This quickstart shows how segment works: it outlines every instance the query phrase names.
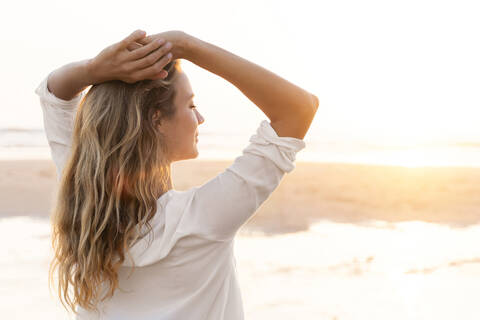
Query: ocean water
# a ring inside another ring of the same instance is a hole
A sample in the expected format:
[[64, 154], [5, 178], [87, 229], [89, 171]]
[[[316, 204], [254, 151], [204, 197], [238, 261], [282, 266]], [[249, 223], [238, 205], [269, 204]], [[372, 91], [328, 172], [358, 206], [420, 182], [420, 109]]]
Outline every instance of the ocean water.
[[[389, 146], [370, 143], [366, 141], [354, 141], [315, 134], [308, 134], [305, 138], [306, 148], [298, 153], [296, 160], [301, 161], [344, 163], [360, 163], [392, 165], [399, 165], [409, 167], [432, 166], [451, 166], [480, 167], [480, 143], [465, 143], [459, 142], [428, 144], [408, 146]], [[0, 129], [0, 159], [50, 159], [50, 151], [43, 129]], [[215, 132], [205, 132], [201, 131], [199, 135], [198, 149], [199, 153], [198, 160], [230, 160], [240, 155], [242, 150], [248, 145], [251, 132], [230, 134]]]
[[[355, 320], [360, 319], [377, 320], [390, 319], [394, 320], [425, 319], [448, 320], [452, 319], [475, 320], [480, 318], [480, 310], [478, 306], [478, 291], [480, 281], [480, 225], [474, 225], [464, 228], [452, 228], [447, 226], [416, 221], [397, 223], [387, 223], [377, 220], [367, 225], [319, 221], [303, 232], [289, 233], [267, 236], [261, 233], [241, 229], [235, 241], [235, 253], [246, 318], [254, 320], [269, 319]], [[48, 220], [25, 217], [0, 218], [0, 240], [2, 244], [2, 254], [0, 258], [0, 291], [2, 316], [6, 319], [68, 319], [67, 315], [54, 294], [48, 291], [47, 273], [51, 255]], [[26, 291], [30, 297], [25, 299]]]

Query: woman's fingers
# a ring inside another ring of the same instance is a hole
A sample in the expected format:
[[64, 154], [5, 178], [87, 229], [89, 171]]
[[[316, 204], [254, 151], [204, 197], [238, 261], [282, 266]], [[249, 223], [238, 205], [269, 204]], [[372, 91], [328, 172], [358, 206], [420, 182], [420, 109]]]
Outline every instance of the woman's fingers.
[[154, 41], [137, 49], [133, 51], [128, 54], [128, 59], [131, 60], [137, 60], [143, 58], [153, 51], [157, 49], [165, 43], [165, 40], [161, 39], [156, 40], [158, 41]]
[[[161, 57], [165, 56], [169, 52], [172, 47], [171, 43], [167, 42], [166, 44], [161, 46], [157, 49], [156, 50], [140, 59], [133, 61], [130, 66], [131, 70], [137, 70], [146, 68], [156, 63]], [[143, 48], [135, 50], [135, 51], [131, 53], [133, 54], [137, 51], [143, 50], [145, 48]], [[148, 46], [151, 44], [147, 45]], [[149, 50], [144, 50], [147, 51]]]
[[167, 64], [171, 61], [172, 55], [173, 54], [169, 53], [161, 58], [161, 59], [151, 66], [135, 72], [133, 72], [131, 76], [138, 81], [145, 79], [149, 79], [158, 78], [162, 73], [162, 71], [165, 71], [163, 74], [166, 76], [168, 74], [165, 70], [163, 70]]
[[139, 40], [138, 43], [143, 44], [141, 45], [146, 45], [155, 40], [159, 37], [155, 35], [149, 35]]
[[172, 60], [173, 54], [170, 50], [172, 49], [172, 43], [168, 42], [163, 38], [151, 36], [147, 37], [143, 30], [136, 30], [127, 37], [115, 45], [115, 50], [110, 51], [110, 57], [104, 57], [105, 62], [114, 60], [118, 62], [110, 65], [118, 65], [118, 72], [112, 70], [111, 73], [117, 73], [117, 78], [128, 83], [132, 83], [146, 79], [160, 79], [168, 76], [168, 72], [162, 69]]
[[127, 48], [129, 51], [133, 51], [139, 48], [140, 48], [144, 46], [136, 42], [132, 42], [134, 43], [130, 43]]
[[139, 42], [142, 38], [144, 38], [146, 34], [145, 31], [139, 29], [135, 31], [128, 36], [126, 38], [119, 42], [119, 48], [122, 49], [127, 49], [129, 46], [130, 45], [135, 42]]
[[161, 70], [161, 72], [159, 74], [155, 75], [150, 78], [152, 80], [160, 79], [164, 79], [168, 76], [168, 72], [165, 70]]
[[168, 72], [166, 70], [162, 70], [159, 75], [159, 77], [164, 78], [166, 78], [168, 76]]

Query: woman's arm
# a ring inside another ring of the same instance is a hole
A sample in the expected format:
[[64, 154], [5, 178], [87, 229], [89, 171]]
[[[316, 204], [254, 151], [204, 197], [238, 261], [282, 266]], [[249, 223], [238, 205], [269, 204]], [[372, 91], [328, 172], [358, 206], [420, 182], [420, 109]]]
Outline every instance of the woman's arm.
[[84, 61], [75, 62], [68, 64], [52, 72], [48, 79], [47, 86], [48, 90], [58, 98], [69, 101], [75, 97], [87, 87], [93, 83], [90, 72], [88, 70], [88, 64], [89, 60], [82, 60]]
[[108, 47], [103, 50], [94, 58], [71, 63], [64, 66], [52, 72], [48, 80], [47, 89], [57, 97], [64, 100], [70, 100], [75, 97], [87, 87], [87, 86], [111, 80], [119, 80], [131, 83], [145, 79], [157, 79], [166, 77], [167, 73], [163, 69], [173, 56], [168, 55], [171, 45], [164, 45], [166, 40], [159, 38], [145, 46], [134, 50], [129, 50], [134, 43], [145, 37], [145, 32], [137, 30], [121, 41]]
[[272, 127], [276, 130], [278, 135], [289, 136], [303, 139], [310, 126], [318, 106], [318, 101], [317, 97], [264, 68], [212, 44], [190, 36], [186, 44], [186, 59], [205, 69], [218, 75], [235, 85], [243, 94], [262, 110], [271, 121]]
[[262, 67], [214, 45], [196, 38], [180, 31], [169, 31], [150, 36], [140, 41], [143, 45], [158, 37], [163, 37], [174, 44], [172, 50], [174, 58], [181, 58], [186, 59], [203, 68], [222, 77], [237, 87], [248, 98], [263, 111], [270, 120], [273, 127], [279, 136], [288, 136], [303, 139], [310, 126], [319, 103], [318, 98], [312, 94]]

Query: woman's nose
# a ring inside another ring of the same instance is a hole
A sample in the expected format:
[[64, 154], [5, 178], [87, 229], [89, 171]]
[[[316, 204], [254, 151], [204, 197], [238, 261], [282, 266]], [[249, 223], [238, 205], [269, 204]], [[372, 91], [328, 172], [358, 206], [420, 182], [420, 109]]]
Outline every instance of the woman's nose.
[[204, 119], [202, 115], [197, 111], [197, 115], [198, 123], [201, 124], [203, 123], [205, 119]]

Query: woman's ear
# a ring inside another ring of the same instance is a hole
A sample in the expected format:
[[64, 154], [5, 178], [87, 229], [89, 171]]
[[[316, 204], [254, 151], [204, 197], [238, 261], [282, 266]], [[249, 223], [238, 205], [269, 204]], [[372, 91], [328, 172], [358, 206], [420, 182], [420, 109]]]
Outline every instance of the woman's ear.
[[163, 131], [163, 127], [161, 124], [161, 111], [159, 110], [155, 110], [152, 116], [152, 122], [154, 127], [162, 133], [164, 133]]

